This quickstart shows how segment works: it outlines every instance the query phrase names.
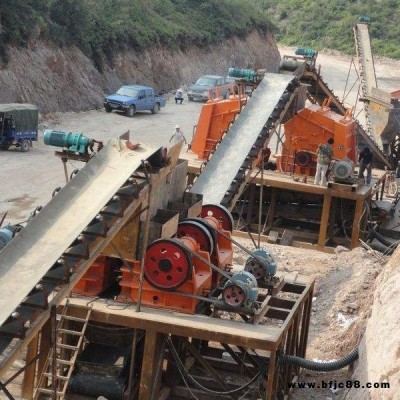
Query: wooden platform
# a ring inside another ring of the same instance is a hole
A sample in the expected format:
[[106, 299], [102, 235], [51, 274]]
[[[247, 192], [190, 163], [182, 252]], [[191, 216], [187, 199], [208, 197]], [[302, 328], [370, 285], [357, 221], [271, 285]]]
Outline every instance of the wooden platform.
[[[194, 363], [209, 369], [207, 374], [211, 376], [219, 376], [214, 370], [220, 368], [224, 361], [222, 357], [218, 358], [216, 354], [221, 355], [226, 348], [235, 360], [235, 350], [254, 351], [265, 369], [266, 400], [283, 399], [289, 394], [288, 383], [296, 379], [299, 372], [299, 368], [277, 364], [277, 352], [283, 350], [288, 354], [293, 354], [303, 357], [305, 356], [314, 282], [311, 278], [299, 275], [285, 276], [278, 294], [273, 296], [270, 308], [265, 315], [271, 322], [275, 317], [275, 323], [266, 321], [261, 324], [255, 325], [239, 320], [214, 318], [203, 315], [190, 315], [164, 310], [142, 307], [140, 312], [136, 312], [134, 304], [123, 308], [120, 303], [88, 298], [70, 298], [71, 305], [86, 305], [89, 301], [93, 306], [90, 321], [145, 330], [145, 341], [138, 396], [138, 400], [162, 399], [171, 399], [184, 391], [188, 397], [179, 395], [189, 399], [189, 391], [197, 389], [183, 386], [175, 363], [171, 358], [171, 348], [169, 348], [169, 358], [160, 357], [164, 352], [165, 346], [172, 341], [179, 347], [179, 343], [186, 346], [182, 356], [190, 352], [195, 359]], [[196, 392], [199, 399], [211, 400], [229, 398], [225, 396], [220, 397]], [[235, 373], [242, 374], [241, 367], [231, 360], [230, 366], [232, 377]], [[247, 368], [254, 376], [261, 368], [257, 364]], [[167, 383], [162, 380], [175, 374], [175, 379]], [[188, 365], [188, 359], [183, 359], [183, 364]], [[198, 344], [203, 344], [197, 353]], [[165, 369], [163, 373], [158, 372], [161, 368]], [[131, 370], [130, 377], [135, 376]], [[153, 391], [157, 387], [157, 394]]]
[[[275, 215], [275, 210], [280, 191], [290, 191], [300, 193], [321, 196], [322, 200], [322, 209], [320, 219], [320, 226], [318, 234], [314, 234], [312, 244], [309, 240], [309, 236], [310, 232], [305, 232], [303, 246], [298, 239], [295, 244], [298, 246], [331, 252], [333, 248], [326, 245], [334, 236], [333, 224], [337, 208], [338, 200], [342, 199], [354, 202], [354, 213], [349, 247], [354, 248], [359, 244], [360, 233], [366, 222], [364, 210], [364, 203], [368, 202], [375, 197], [377, 199], [382, 199], [386, 175], [386, 171], [374, 169], [372, 173], [372, 180], [371, 185], [358, 184], [350, 185], [346, 185], [335, 183], [329, 186], [321, 186], [313, 184], [313, 177], [307, 177], [307, 182], [301, 182], [303, 177], [297, 177], [298, 181], [293, 179], [293, 175], [281, 173], [277, 171], [264, 171], [261, 179], [261, 174], [255, 171], [252, 180], [253, 184], [266, 186], [271, 188], [272, 192], [272, 198], [268, 213], [267, 229], [262, 232], [267, 235], [271, 229], [275, 229], [273, 222]], [[188, 172], [193, 178], [200, 172], [202, 161], [197, 159], [191, 152], [187, 152], [180, 155], [189, 161]], [[297, 231], [296, 236], [301, 236], [301, 232]], [[342, 241], [338, 240], [342, 244], [346, 244]]]

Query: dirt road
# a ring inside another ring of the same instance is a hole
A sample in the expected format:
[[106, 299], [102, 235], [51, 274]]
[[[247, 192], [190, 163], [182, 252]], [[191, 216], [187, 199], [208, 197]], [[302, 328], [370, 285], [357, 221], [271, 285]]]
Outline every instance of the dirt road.
[[[116, 137], [129, 130], [135, 140], [157, 147], [167, 144], [176, 124], [180, 125], [188, 140], [192, 137], [193, 127], [197, 122], [202, 103], [184, 101], [183, 105], [176, 105], [171, 97], [160, 113], [155, 115], [145, 112], [136, 114], [133, 118], [128, 118], [121, 114], [114, 113], [108, 114], [101, 110], [78, 113], [57, 113], [45, 116], [40, 125], [40, 137], [39, 142], [34, 144], [34, 148], [29, 153], [22, 153], [17, 150], [1, 151], [0, 156], [2, 171], [0, 178], [0, 214], [8, 210], [7, 222], [13, 223], [23, 221], [35, 207], [46, 204], [51, 197], [52, 191], [58, 186], [64, 185], [65, 179], [61, 161], [54, 154], [55, 147], [43, 145], [43, 130], [50, 129], [70, 132], [81, 132], [92, 138], [105, 141], [111, 138]], [[357, 95], [358, 85], [356, 72], [350, 56], [341, 55], [333, 51], [320, 53], [317, 59], [317, 65], [321, 65], [321, 73], [326, 83], [334, 90], [335, 94], [349, 106], [354, 105]], [[400, 68], [400, 61], [380, 59], [376, 61], [376, 71], [379, 87], [389, 91], [400, 87], [400, 78], [397, 72]], [[294, 54], [294, 48], [280, 48], [281, 54]], [[80, 163], [72, 163], [68, 166], [70, 171], [81, 167]], [[357, 117], [362, 123], [362, 114]]]

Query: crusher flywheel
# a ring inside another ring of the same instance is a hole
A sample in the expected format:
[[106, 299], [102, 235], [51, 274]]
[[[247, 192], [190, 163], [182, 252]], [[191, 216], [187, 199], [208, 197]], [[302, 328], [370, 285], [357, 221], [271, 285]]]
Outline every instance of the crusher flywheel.
[[150, 244], [147, 248], [145, 262], [144, 277], [152, 286], [158, 289], [166, 291], [170, 290], [174, 290], [178, 288], [191, 278], [193, 264], [191, 255], [181, 240], [171, 239], [159, 239]]

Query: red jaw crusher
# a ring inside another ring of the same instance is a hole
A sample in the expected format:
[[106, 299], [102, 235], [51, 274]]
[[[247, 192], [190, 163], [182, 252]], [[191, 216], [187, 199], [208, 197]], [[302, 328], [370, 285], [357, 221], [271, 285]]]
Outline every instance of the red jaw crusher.
[[[233, 227], [233, 220], [231, 214], [223, 206], [215, 205], [206, 205], [202, 207], [201, 218], [189, 218], [178, 224], [176, 238], [159, 239], [149, 245], [146, 252], [142, 293], [142, 304], [154, 307], [165, 308], [187, 313], [195, 313], [196, 306], [201, 301], [201, 297], [207, 297], [213, 287], [218, 285], [220, 278], [220, 274], [210, 266], [210, 262], [223, 271], [230, 270], [233, 253], [232, 244], [228, 239], [231, 235]], [[123, 277], [120, 282], [121, 290], [119, 301], [129, 302], [137, 300], [139, 287], [140, 262], [130, 262], [132, 270], [122, 267]]]

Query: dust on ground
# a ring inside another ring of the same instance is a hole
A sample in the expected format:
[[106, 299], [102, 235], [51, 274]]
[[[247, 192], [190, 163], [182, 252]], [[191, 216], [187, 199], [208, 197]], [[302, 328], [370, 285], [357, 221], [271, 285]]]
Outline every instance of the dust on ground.
[[[315, 286], [306, 359], [330, 361], [339, 359], [352, 351], [359, 343], [365, 327], [373, 300], [374, 284], [375, 280], [388, 258], [374, 251], [368, 251], [361, 247], [356, 248], [351, 251], [339, 245], [333, 254], [312, 250], [272, 244], [260, 244], [270, 251], [277, 263], [278, 268], [277, 275], [291, 274], [296, 273], [310, 277], [315, 278]], [[346, 390], [333, 391], [329, 388], [321, 389], [295, 389], [292, 395], [291, 400], [345, 400]], [[300, 382], [314, 382], [321, 386], [323, 381], [327, 382], [331, 381], [344, 382], [349, 379], [351, 374], [346, 368], [339, 371], [328, 373], [322, 373], [303, 370], [299, 378]], [[234, 253], [234, 266], [238, 269], [243, 266], [249, 255], [236, 247]], [[254, 248], [250, 239], [240, 239], [240, 243], [248, 249]]]

